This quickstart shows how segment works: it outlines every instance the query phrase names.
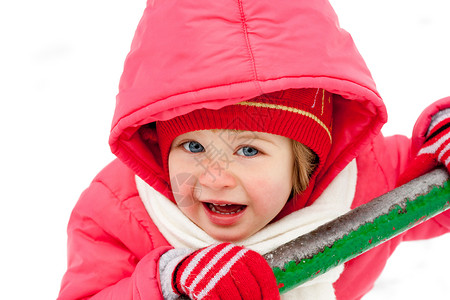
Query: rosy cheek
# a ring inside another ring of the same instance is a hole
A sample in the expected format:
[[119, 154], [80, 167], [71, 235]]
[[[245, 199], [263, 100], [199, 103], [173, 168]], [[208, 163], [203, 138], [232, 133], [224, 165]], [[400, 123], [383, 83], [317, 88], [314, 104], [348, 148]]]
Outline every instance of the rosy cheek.
[[181, 172], [183, 173], [178, 173], [174, 175], [171, 179], [172, 191], [175, 199], [177, 203], [178, 207], [183, 208], [192, 206], [195, 203], [194, 198], [198, 198], [201, 194], [201, 190], [196, 186], [197, 178], [191, 173], [187, 173]]
[[256, 179], [250, 180], [246, 187], [247, 192], [251, 198], [255, 199], [256, 202], [260, 199], [265, 199], [272, 196], [273, 192], [273, 182], [269, 182], [266, 177], [266, 179], [254, 178]]
[[275, 206], [283, 207], [287, 201], [290, 193], [291, 187], [287, 181], [281, 180], [277, 177], [267, 178], [255, 180], [252, 181], [251, 188], [247, 189], [247, 190], [252, 198], [259, 202], [259, 205], [263, 208], [267, 208], [271, 209]]

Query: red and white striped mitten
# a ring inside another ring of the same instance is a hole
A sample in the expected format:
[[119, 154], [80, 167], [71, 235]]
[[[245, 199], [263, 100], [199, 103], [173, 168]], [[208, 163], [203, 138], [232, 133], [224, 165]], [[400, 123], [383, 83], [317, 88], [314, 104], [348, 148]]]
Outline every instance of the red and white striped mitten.
[[398, 185], [399, 186], [430, 171], [440, 164], [444, 165], [450, 173], [450, 109], [445, 109], [434, 115], [430, 124], [424, 145], [420, 149], [416, 157], [408, 168], [406, 172], [399, 178]]
[[178, 299], [182, 294], [194, 299], [280, 299], [275, 277], [270, 267], [261, 255], [254, 251], [228, 243], [223, 243], [218, 245], [212, 245], [189, 254], [186, 253], [186, 249], [171, 249], [162, 256], [159, 263], [161, 288], [165, 299]]

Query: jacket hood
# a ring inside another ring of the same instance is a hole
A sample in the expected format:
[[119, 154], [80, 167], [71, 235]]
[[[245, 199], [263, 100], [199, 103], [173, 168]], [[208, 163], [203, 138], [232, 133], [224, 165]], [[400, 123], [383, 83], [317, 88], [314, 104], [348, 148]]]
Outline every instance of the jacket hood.
[[[216, 109], [267, 93], [292, 88], [322, 88], [334, 94], [333, 111], [333, 144], [324, 166], [306, 194], [310, 203], [316, 199], [336, 175], [376, 136], [387, 119], [386, 111], [369, 71], [348, 33], [340, 28], [337, 17], [328, 1], [322, 0], [277, 1], [255, 0], [221, 1], [190, 0], [180, 1], [168, 0], [164, 1], [149, 1], [136, 31], [120, 82], [115, 112], [109, 141], [113, 153], [144, 180], [166, 196], [173, 199], [167, 180], [164, 175], [156, 134], [150, 134], [150, 144], [144, 142], [138, 129], [142, 126], [160, 120], [167, 120], [201, 108]], [[291, 200], [283, 211], [283, 215], [300, 208]]]

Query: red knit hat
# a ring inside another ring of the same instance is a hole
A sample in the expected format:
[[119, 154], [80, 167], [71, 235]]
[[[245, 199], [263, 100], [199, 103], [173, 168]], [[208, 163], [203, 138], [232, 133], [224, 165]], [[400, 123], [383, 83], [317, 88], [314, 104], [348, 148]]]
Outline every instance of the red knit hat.
[[319, 163], [315, 170], [316, 174], [324, 164], [332, 143], [331, 131], [332, 127], [332, 94], [322, 89], [311, 88], [307, 89], [290, 89], [262, 95], [249, 100], [224, 107], [218, 110], [204, 109], [195, 110], [187, 114], [165, 121], [159, 121], [156, 125], [158, 139], [161, 151], [164, 170], [168, 177], [168, 157], [172, 141], [179, 135], [192, 131], [214, 129], [231, 129], [264, 132], [284, 136], [302, 143], [314, 151], [319, 159]]

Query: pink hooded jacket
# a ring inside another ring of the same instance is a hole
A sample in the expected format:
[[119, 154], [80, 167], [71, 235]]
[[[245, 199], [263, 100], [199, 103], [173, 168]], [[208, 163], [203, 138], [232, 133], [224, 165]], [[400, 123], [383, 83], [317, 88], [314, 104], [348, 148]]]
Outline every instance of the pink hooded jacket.
[[[162, 170], [162, 165], [156, 133], [153, 144], [144, 144], [138, 131], [140, 126], [160, 120], [166, 120], [199, 108], [215, 109], [274, 91], [292, 88], [323, 88], [335, 94], [333, 122], [333, 145], [326, 164], [307, 193], [311, 204], [347, 164], [356, 158], [358, 173], [356, 192], [352, 207], [356, 207], [394, 188], [397, 178], [421, 144], [432, 115], [441, 109], [450, 107], [450, 98], [444, 99], [429, 107], [420, 118], [415, 129], [412, 141], [402, 136], [384, 138], [379, 131], [387, 119], [386, 110], [368, 70], [348, 33], [339, 27], [337, 17], [327, 0], [303, 1], [274, 1], [258, 0], [212, 1], [198, 0], [192, 1], [154, 0], [148, 2], [132, 43], [131, 50], [126, 60], [110, 136], [111, 149], [118, 158], [100, 172], [83, 194], [73, 211], [68, 228], [68, 269], [62, 281], [59, 299], [161, 299], [157, 267], [158, 258], [171, 247], [151, 220], [136, 190], [135, 175], [140, 177], [162, 194], [172, 199], [168, 181]], [[396, 246], [403, 240], [427, 238], [447, 232], [450, 227], [450, 217], [443, 214], [344, 264], [344, 271], [334, 286], [337, 299], [358, 299], [370, 290]], [[280, 213], [280, 218], [300, 208], [292, 200]]]

